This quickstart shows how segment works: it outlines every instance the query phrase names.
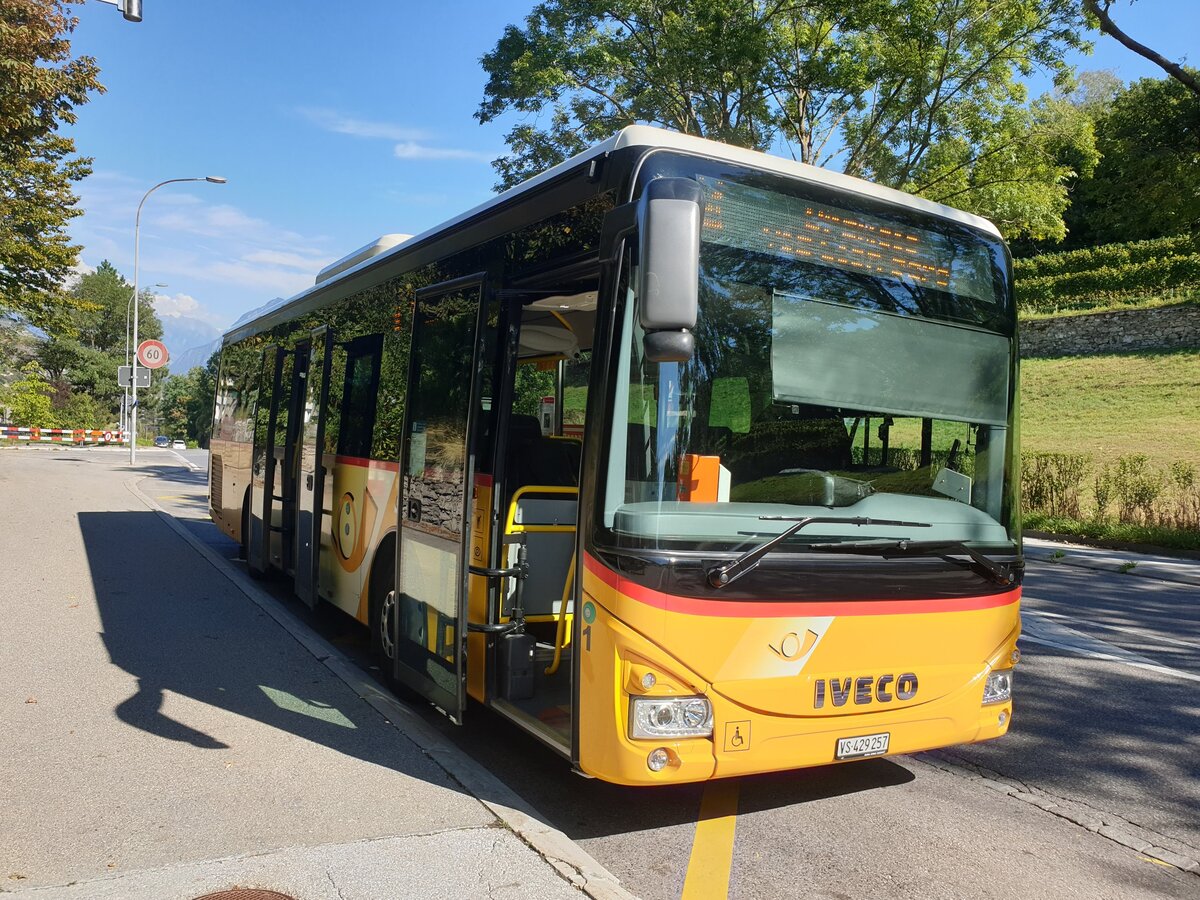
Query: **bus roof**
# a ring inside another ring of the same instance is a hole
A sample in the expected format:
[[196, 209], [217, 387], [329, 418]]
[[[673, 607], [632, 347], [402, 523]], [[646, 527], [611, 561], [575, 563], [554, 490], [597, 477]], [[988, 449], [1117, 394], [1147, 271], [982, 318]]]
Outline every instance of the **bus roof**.
[[996, 226], [985, 218], [910, 194], [840, 173], [761, 152], [733, 146], [652, 126], [632, 124], [604, 141], [448, 220], [414, 236], [383, 236], [327, 266], [318, 273], [314, 285], [288, 299], [267, 304], [252, 320], [244, 316], [224, 335], [227, 342], [237, 331], [241, 337], [259, 329], [255, 326], [263, 319], [272, 317], [313, 292], [423, 244], [441, 234], [536, 189], [588, 161], [625, 148], [668, 149], [723, 160], [870, 197], [960, 223], [1001, 238]]

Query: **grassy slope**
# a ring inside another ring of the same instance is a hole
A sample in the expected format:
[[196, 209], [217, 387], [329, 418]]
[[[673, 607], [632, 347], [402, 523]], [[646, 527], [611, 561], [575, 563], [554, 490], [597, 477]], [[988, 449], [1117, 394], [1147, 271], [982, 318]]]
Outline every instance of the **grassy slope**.
[[1200, 467], [1200, 349], [1168, 352], [1145, 352], [1117, 355], [1024, 360], [1021, 366], [1022, 450], [1037, 452], [1090, 453], [1098, 464], [1122, 455], [1145, 452], [1156, 465], [1165, 466], [1178, 459]]

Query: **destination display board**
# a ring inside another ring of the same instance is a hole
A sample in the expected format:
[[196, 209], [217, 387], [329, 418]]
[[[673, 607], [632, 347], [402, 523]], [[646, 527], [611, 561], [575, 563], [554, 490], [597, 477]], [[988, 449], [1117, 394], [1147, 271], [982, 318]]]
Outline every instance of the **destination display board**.
[[990, 253], [986, 244], [963, 229], [932, 230], [870, 214], [702, 175], [699, 180], [706, 193], [702, 222], [704, 240], [716, 244], [808, 262], [849, 272], [993, 302], [996, 295]]

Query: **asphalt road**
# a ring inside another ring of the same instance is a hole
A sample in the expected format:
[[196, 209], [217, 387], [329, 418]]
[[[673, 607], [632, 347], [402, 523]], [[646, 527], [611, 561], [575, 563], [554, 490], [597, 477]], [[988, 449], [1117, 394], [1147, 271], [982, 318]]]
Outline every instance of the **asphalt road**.
[[[571, 775], [563, 761], [484, 709], [472, 708], [465, 728], [452, 727], [430, 709], [421, 714], [538, 808], [549, 822], [576, 840], [639, 897], [659, 898], [724, 894], [724, 885], [687, 879], [706, 870], [706, 854], [722, 853], [722, 839], [732, 844], [727, 891], [733, 897], [1135, 897], [1197, 897], [1200, 878], [1163, 862], [1187, 866], [1200, 857], [1200, 594], [1198, 585], [1073, 566], [1067, 562], [1030, 562], [1013, 728], [1003, 740], [930, 753], [737, 780], [715, 788], [627, 789]], [[141, 489], [236, 566], [236, 549], [204, 518], [205, 457], [191, 450], [178, 455], [196, 468], [153, 462]], [[341, 615], [309, 615], [310, 624], [369, 668], [363, 633]], [[273, 592], [299, 613], [282, 583]]]

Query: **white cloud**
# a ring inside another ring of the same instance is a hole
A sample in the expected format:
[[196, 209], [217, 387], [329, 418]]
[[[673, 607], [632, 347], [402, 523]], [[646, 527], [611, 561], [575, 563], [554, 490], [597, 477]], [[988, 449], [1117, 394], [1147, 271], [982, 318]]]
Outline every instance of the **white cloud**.
[[305, 274], [236, 261], [234, 262], [219, 262], [207, 268], [207, 277], [213, 280], [230, 281], [241, 285], [262, 289], [279, 296], [290, 296], [312, 286], [315, 280], [315, 272]]
[[399, 141], [426, 140], [431, 136], [427, 131], [384, 122], [377, 122], [349, 117], [328, 108], [302, 107], [296, 111], [316, 126], [326, 131], [364, 138], [375, 138]]
[[[232, 204], [222, 202], [211, 186], [196, 184], [194, 192], [161, 190], [143, 210], [141, 223], [140, 280], [145, 287], [164, 281], [172, 287], [156, 297], [155, 304], [160, 316], [170, 320], [179, 317], [198, 319], [223, 330], [245, 308], [262, 303], [265, 298], [291, 295], [311, 286], [317, 271], [341, 254], [330, 249], [327, 235], [305, 235], [279, 227]], [[85, 215], [72, 222], [72, 240], [83, 245], [85, 262], [94, 265], [107, 258], [132, 282], [134, 214], [146, 185], [125, 176], [101, 171], [87, 178], [77, 189]]]
[[394, 146], [395, 158], [410, 160], [456, 160], [489, 161], [496, 155], [473, 150], [432, 146], [430, 142], [436, 136], [427, 130], [388, 123], [355, 118], [327, 108], [309, 107], [299, 107], [297, 112], [317, 127], [330, 132], [368, 139], [385, 139], [399, 142]]
[[401, 159], [450, 160], [468, 160], [488, 162], [494, 158], [494, 154], [462, 149], [433, 147], [413, 141], [408, 141], [397, 144], [394, 149], [394, 155]]
[[301, 271], [314, 273], [329, 263], [329, 256], [270, 250], [262, 250], [248, 253], [242, 256], [243, 262], [278, 266], [286, 268], [293, 268]]
[[172, 295], [156, 294], [153, 301], [155, 310], [160, 317], [179, 317], [183, 316], [194, 317], [201, 311], [199, 302], [193, 297], [187, 294], [179, 293]]

